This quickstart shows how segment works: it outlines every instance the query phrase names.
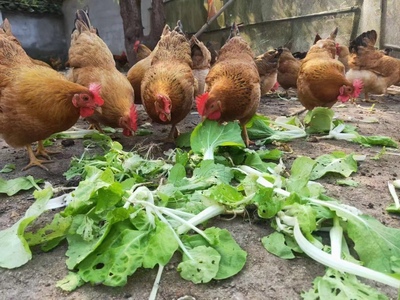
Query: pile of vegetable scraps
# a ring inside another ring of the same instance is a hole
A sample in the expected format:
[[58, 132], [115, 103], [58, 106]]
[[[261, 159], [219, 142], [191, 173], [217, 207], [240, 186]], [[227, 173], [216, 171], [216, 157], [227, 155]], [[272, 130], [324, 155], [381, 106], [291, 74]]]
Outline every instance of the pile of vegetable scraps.
[[[324, 187], [316, 181], [330, 172], [340, 174], [346, 184], [352, 184], [348, 177], [358, 169], [358, 156], [338, 151], [312, 159], [308, 157], [297, 157], [288, 171], [282, 159], [282, 152], [276, 149], [269, 150], [264, 146], [257, 150], [245, 149], [238, 123], [232, 122], [222, 125], [206, 119], [196, 127], [192, 133], [180, 137], [177, 149], [169, 151], [164, 158], [150, 159], [133, 152], [124, 151], [121, 144], [97, 133], [90, 137], [105, 146], [104, 155], [90, 155], [86, 153], [72, 160], [70, 168], [65, 174], [66, 178], [80, 177], [79, 186], [72, 188], [57, 188], [30, 177], [0, 182], [0, 191], [11, 196], [19, 191], [15, 180], [20, 181], [22, 189], [36, 188], [33, 194], [36, 200], [26, 212], [25, 216], [11, 227], [0, 231], [0, 268], [17, 268], [32, 259], [31, 247], [40, 245], [42, 251], [49, 251], [64, 242], [68, 244], [66, 266], [71, 272], [56, 285], [65, 291], [72, 291], [87, 283], [121, 287], [127, 283], [127, 278], [139, 268], [158, 268], [159, 272], [150, 299], [154, 299], [163, 268], [177, 251], [182, 260], [176, 268], [182, 278], [198, 284], [228, 278], [240, 272], [246, 263], [247, 255], [226, 229], [204, 226], [205, 222], [219, 215], [232, 215], [244, 213], [249, 205], [257, 207], [257, 212], [275, 232], [260, 239], [266, 250], [284, 259], [292, 259], [304, 254], [326, 266], [326, 274], [315, 279], [311, 290], [302, 294], [303, 299], [359, 299], [367, 295], [371, 299], [386, 299], [385, 295], [359, 281], [357, 277], [367, 278], [396, 288], [400, 288], [400, 230], [388, 227], [360, 211], [326, 195]], [[367, 145], [381, 145], [387, 147], [398, 147], [389, 137], [364, 137], [340, 121], [332, 121], [333, 114], [327, 108], [310, 112], [304, 125], [296, 117], [272, 120], [257, 114], [247, 125], [249, 135], [259, 145], [305, 137], [312, 133], [325, 131], [325, 138], [338, 138]], [[29, 227], [44, 211], [57, 209], [51, 222], [33, 231]], [[329, 240], [321, 239], [329, 233]], [[398, 203], [392, 210], [400, 209]]]

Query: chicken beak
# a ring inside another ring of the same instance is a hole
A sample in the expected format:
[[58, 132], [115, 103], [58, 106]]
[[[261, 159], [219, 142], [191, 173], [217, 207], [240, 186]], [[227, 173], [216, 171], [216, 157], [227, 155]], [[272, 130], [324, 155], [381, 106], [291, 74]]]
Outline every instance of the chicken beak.
[[102, 108], [100, 106], [96, 106], [94, 110], [99, 113], [102, 114]]
[[167, 120], [170, 121], [171, 121], [171, 114], [170, 113], [166, 113], [165, 115]]

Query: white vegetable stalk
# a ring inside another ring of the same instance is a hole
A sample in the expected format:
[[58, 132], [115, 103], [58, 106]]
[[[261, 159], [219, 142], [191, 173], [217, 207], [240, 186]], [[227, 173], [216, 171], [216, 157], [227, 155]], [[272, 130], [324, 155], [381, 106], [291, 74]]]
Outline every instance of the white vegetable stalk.
[[356, 264], [348, 261], [343, 260], [327, 253], [317, 248], [305, 238], [301, 231], [300, 227], [296, 218], [294, 229], [294, 237], [297, 243], [304, 253], [316, 261], [326, 266], [339, 271], [344, 272], [383, 283], [396, 288], [400, 288], [400, 280], [390, 276], [373, 270]]
[[388, 182], [388, 185], [389, 191], [395, 203], [395, 208], [398, 209], [400, 208], [400, 203], [399, 199], [395, 190], [395, 185], [390, 182]]
[[214, 205], [208, 207], [201, 212], [190, 219], [188, 221], [177, 228], [177, 233], [179, 234], [183, 234], [190, 230], [192, 227], [187, 225], [190, 224], [194, 226], [195, 226], [204, 222], [208, 220], [225, 212], [225, 210], [224, 206], [218, 204], [214, 204]]
[[156, 298], [158, 290], [160, 283], [162, 273], [164, 269], [164, 265], [159, 265], [159, 267], [156, 278], [153, 285], [152, 290], [149, 297], [149, 300], [156, 300]]
[[400, 180], [398, 179], [396, 180], [394, 180], [393, 183], [394, 187], [400, 189]]
[[343, 124], [339, 124], [339, 125], [334, 128], [335, 129], [330, 130], [329, 134], [325, 136], [319, 137], [319, 139], [334, 139], [341, 140], [352, 141], [359, 136], [356, 135], [358, 134], [350, 133], [343, 133], [341, 132], [345, 129], [345, 125]]
[[214, 160], [214, 148], [210, 147], [209, 147], [204, 154], [203, 160]]
[[333, 219], [333, 226], [330, 231], [331, 249], [331, 254], [334, 258], [339, 259], [341, 259], [342, 248], [343, 234], [343, 228], [340, 226], [339, 219], [336, 215]]
[[234, 168], [242, 172], [247, 175], [254, 175], [258, 176], [257, 183], [264, 186], [265, 187], [269, 188], [273, 188], [275, 193], [279, 194], [285, 197], [289, 197], [291, 193], [280, 188], [274, 188], [274, 185], [263, 177], [263, 173], [251, 167], [245, 165], [241, 165], [236, 168]]

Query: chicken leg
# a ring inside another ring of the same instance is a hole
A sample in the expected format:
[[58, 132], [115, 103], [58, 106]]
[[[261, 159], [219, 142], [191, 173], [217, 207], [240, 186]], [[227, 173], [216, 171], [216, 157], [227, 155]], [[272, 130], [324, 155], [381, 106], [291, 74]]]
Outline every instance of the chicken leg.
[[57, 154], [61, 152], [57, 151], [54, 151], [46, 150], [43, 144], [43, 142], [41, 139], [39, 142], [38, 140], [38, 145], [36, 151], [35, 156], [42, 156], [50, 160], [50, 158], [49, 154]]
[[51, 161], [41, 160], [37, 159], [32, 149], [31, 145], [28, 145], [26, 146], [30, 160], [30, 163], [21, 170], [26, 170], [34, 166], [38, 166], [47, 171], [49, 171], [49, 170], [41, 164], [45, 163], [49, 163], [53, 161]]

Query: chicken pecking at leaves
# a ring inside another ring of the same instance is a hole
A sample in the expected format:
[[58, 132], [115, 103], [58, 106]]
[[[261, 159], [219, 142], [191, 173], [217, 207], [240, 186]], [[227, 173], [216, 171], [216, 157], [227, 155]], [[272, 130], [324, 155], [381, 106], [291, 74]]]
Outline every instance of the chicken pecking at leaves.
[[222, 48], [220, 49], [217, 62], [211, 68], [206, 78], [206, 93], [197, 97], [196, 101], [198, 113], [203, 117], [221, 122], [239, 120], [242, 130], [242, 136], [247, 146], [250, 144], [245, 125], [252, 117], [255, 113], [258, 107], [260, 100], [260, 79], [254, 59], [254, 54], [248, 44], [239, 34], [237, 26], [233, 24], [231, 31], [230, 37]]
[[137, 131], [137, 114], [134, 102], [134, 92], [132, 87], [126, 77], [116, 69], [114, 59], [112, 54], [108, 47], [98, 35], [96, 29], [91, 24], [87, 13], [83, 10], [78, 10], [76, 14], [75, 29], [71, 36], [71, 45], [69, 49], [69, 60], [70, 70], [67, 77], [72, 81], [88, 87], [91, 81], [99, 82], [102, 86], [101, 95], [104, 100], [104, 104], [102, 107], [102, 112], [96, 112], [86, 119], [96, 128], [101, 131], [100, 123], [101, 124], [115, 128], [122, 128], [124, 136], [131, 136], [133, 131]]
[[[44, 149], [42, 141], [54, 133], [66, 130], [75, 124], [79, 117], [88, 117], [92, 115], [97, 107], [101, 106], [104, 102], [100, 95], [101, 85], [93, 81], [86, 87], [69, 81], [62, 75], [51, 68], [35, 64], [29, 57], [19, 44], [11, 40], [4, 31], [0, 30], [0, 136], [6, 143], [15, 148], [26, 147], [31, 162], [24, 168], [24, 170], [36, 165], [47, 170], [42, 164], [49, 161], [38, 160], [36, 156], [40, 155], [49, 159], [51, 152]], [[38, 147], [35, 155], [31, 147], [31, 143], [38, 141]]]
[[189, 42], [183, 34], [178, 30], [172, 30], [166, 25], [162, 36], [156, 47], [154, 55], [152, 58], [150, 67], [145, 74], [141, 84], [141, 90], [143, 105], [150, 118], [155, 122], [162, 124], [170, 124], [172, 125], [168, 140], [172, 141], [179, 133], [176, 127], [177, 124], [186, 117], [190, 110], [194, 99], [195, 87], [194, 88], [195, 80], [192, 71], [192, 67], [191, 50]]

